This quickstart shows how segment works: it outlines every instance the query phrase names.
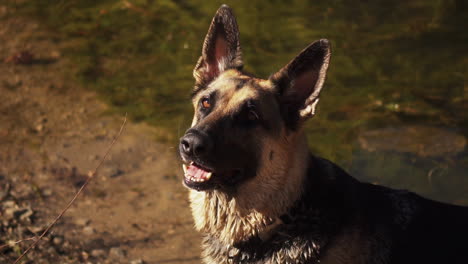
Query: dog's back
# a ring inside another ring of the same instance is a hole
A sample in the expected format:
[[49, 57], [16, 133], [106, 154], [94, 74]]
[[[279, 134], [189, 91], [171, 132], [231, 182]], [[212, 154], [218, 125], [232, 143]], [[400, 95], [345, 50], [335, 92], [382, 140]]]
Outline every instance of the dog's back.
[[[408, 191], [397, 190], [352, 180], [343, 170], [330, 162], [322, 159], [316, 159], [316, 163], [323, 164], [318, 166], [318, 171], [314, 171], [313, 166], [309, 173], [309, 177], [314, 179], [318, 173], [331, 180], [330, 188], [336, 192], [323, 190], [324, 193], [331, 193], [335, 196], [341, 196], [341, 203], [336, 204], [334, 210], [345, 213], [340, 215], [343, 222], [336, 227], [342, 231], [332, 239], [325, 253], [329, 258], [331, 263], [393, 263], [397, 264], [432, 263], [468, 263], [468, 245], [465, 241], [468, 236], [468, 208], [446, 204], [430, 200]], [[342, 261], [342, 255], [350, 257], [347, 261]], [[349, 250], [350, 248], [355, 249], [355, 257]], [[328, 258], [320, 263], [327, 263]]]

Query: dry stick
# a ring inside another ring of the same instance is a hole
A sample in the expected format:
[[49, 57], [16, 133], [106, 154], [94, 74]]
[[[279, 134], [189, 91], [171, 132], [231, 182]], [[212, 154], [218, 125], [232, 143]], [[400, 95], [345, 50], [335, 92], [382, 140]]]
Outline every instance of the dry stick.
[[122, 132], [127, 120], [127, 114], [126, 114], [123, 122], [118, 133], [114, 138], [112, 142], [108, 148], [105, 154], [96, 167], [93, 171], [88, 173], [88, 177], [86, 180], [68, 204], [55, 219], [43, 232], [34, 243], [27, 248], [16, 260], [13, 264], [19, 263], [24, 256], [33, 248], [38, 244], [38, 243], [50, 230], [62, 217], [65, 213], [71, 206], [86, 187], [92, 178], [94, 177], [108, 155], [111, 149], [115, 143], [122, 133]]
[[33, 240], [37, 239], [37, 236], [33, 236], [35, 237], [31, 237], [29, 238], [23, 239], [16, 241], [10, 241], [6, 243], [8, 244], [0, 245], [0, 249], [7, 247], [11, 247], [17, 244], [21, 243], [25, 241]]
[[[7, 244], [1, 245], [0, 246], [0, 250], [6, 247], [12, 247], [16, 245], [17, 244], [21, 243], [25, 241], [33, 240], [37, 239], [37, 236], [33, 236], [35, 237], [31, 237], [23, 239], [16, 241], [8, 241]], [[13, 262], [14, 258], [13, 257], [5, 255], [3, 252], [0, 252], [1, 255], [6, 259], [12, 260]]]

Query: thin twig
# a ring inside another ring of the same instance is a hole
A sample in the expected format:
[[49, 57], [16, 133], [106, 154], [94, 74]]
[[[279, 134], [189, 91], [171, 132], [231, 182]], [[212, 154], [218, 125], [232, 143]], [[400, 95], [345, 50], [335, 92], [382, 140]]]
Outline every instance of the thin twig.
[[38, 243], [50, 230], [62, 217], [65, 213], [72, 205], [78, 197], [83, 191], [89, 183], [94, 176], [96, 175], [98, 170], [101, 166], [110, 152], [111, 149], [115, 143], [122, 133], [127, 120], [127, 114], [126, 114], [123, 122], [118, 133], [114, 138], [112, 142], [108, 148], [105, 154], [93, 171], [90, 171], [86, 180], [71, 200], [67, 205], [55, 219], [43, 232], [34, 243], [27, 248], [16, 260], [13, 264], [18, 264], [21, 260], [31, 249], [35, 247]]
[[0, 249], [7, 247], [12, 247], [17, 244], [21, 243], [25, 241], [34, 240], [38, 238], [38, 236], [33, 236], [35, 237], [31, 237], [23, 239], [16, 241], [9, 241], [6, 243], [8, 244], [0, 245]]

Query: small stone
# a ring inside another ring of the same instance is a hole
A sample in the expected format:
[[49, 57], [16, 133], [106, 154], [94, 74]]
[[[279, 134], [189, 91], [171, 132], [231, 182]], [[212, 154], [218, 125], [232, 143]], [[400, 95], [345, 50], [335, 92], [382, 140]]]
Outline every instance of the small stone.
[[44, 124], [47, 123], [48, 119], [46, 117], [42, 117], [38, 119], [38, 123], [40, 124]]
[[145, 158], [145, 162], [154, 162], [156, 159], [156, 157], [154, 156], [148, 156]]
[[44, 125], [43, 124], [39, 124], [35, 127], [35, 131], [38, 132], [42, 132], [44, 128]]
[[[72, 116], [70, 112], [65, 112], [67, 113], [62, 114], [62, 119], [68, 119]], [[70, 131], [66, 133], [68, 136], [68, 133], [73, 134], [74, 134], [74, 131]]]
[[63, 237], [59, 236], [57, 236], [53, 238], [52, 243], [57, 246], [61, 245], [63, 242], [64, 241]]
[[108, 167], [104, 169], [103, 170], [103, 174], [111, 178], [115, 178], [120, 176], [125, 173], [124, 172], [124, 171], [116, 167]]
[[75, 224], [79, 226], [87, 226], [90, 222], [90, 220], [85, 218], [78, 218], [77, 220], [76, 218]]
[[92, 250], [90, 254], [91, 256], [96, 258], [101, 257], [102, 257], [106, 254], [105, 250], [101, 249], [96, 249]]
[[64, 241], [63, 245], [61, 246], [64, 248], [69, 248], [70, 247], [70, 243], [68, 241]]
[[117, 170], [113, 172], [110, 176], [112, 178], [114, 178], [119, 176], [125, 173], [124, 172], [124, 171], [120, 169], [117, 169]]
[[8, 220], [14, 219], [18, 219], [22, 221], [29, 220], [29, 217], [32, 216], [33, 212], [30, 208], [15, 208], [9, 207], [4, 210], [5, 218]]
[[99, 160], [100, 158], [100, 156], [98, 155], [90, 155], [88, 158], [88, 160], [92, 161], [96, 160]]
[[31, 208], [27, 207], [29, 208], [25, 208], [19, 209], [14, 213], [15, 217], [16, 218], [17, 218], [21, 221], [29, 221], [31, 216], [32, 216], [34, 212], [33, 212]]
[[85, 251], [81, 252], [81, 255], [84, 260], [87, 260], [89, 258], [89, 254]]
[[83, 228], [83, 232], [84, 234], [90, 236], [88, 235], [92, 235], [95, 234], [95, 230], [94, 228], [90, 226], [87, 226]]
[[29, 226], [31, 227], [27, 227], [28, 230], [33, 233], [37, 234], [42, 233], [45, 229], [45, 227]]
[[2, 204], [4, 208], [12, 208], [16, 207], [16, 203], [13, 201], [9, 200], [2, 203]]
[[141, 259], [138, 259], [130, 261], [130, 264], [145, 264], [145, 262]]
[[56, 254], [56, 251], [54, 247], [50, 247], [47, 249], [47, 253], [51, 255]]
[[10, 220], [14, 218], [14, 213], [16, 209], [12, 208], [6, 208], [4, 211], [4, 216], [6, 220]]
[[112, 247], [114, 248], [111, 248], [109, 254], [111, 258], [117, 259], [121, 259], [125, 257], [126, 253], [125, 251], [120, 248], [116, 247]]
[[61, 57], [61, 55], [60, 51], [56, 50], [54, 50], [50, 52], [50, 57], [54, 59], [57, 59]]
[[52, 189], [47, 188], [43, 190], [42, 189], [42, 194], [44, 197], [48, 197], [52, 195], [53, 193]]

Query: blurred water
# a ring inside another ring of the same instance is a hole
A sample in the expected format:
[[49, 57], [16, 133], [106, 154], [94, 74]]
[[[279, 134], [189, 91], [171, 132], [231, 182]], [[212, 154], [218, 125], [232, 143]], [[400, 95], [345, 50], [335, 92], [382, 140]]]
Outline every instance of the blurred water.
[[[341, 0], [317, 1], [294, 0], [290, 1], [226, 1], [234, 10], [238, 18], [247, 70], [265, 78], [284, 65], [309, 43], [320, 38], [329, 38], [333, 47], [332, 61], [317, 115], [307, 126], [310, 145], [314, 152], [339, 163], [359, 179], [400, 188], [409, 189], [435, 199], [468, 205], [468, 160], [466, 146], [468, 127], [468, 4], [466, 0], [358, 1]], [[98, 92], [119, 111], [129, 112], [134, 120], [144, 120], [169, 130], [168, 140], [173, 142], [189, 124], [192, 112], [188, 98], [193, 83], [191, 72], [200, 52], [202, 40], [212, 16], [222, 2], [216, 1], [154, 1], [146, 0], [124, 1], [66, 1], [39, 0], [19, 2], [15, 6], [20, 14], [36, 17], [56, 32], [59, 40], [67, 43], [63, 55], [75, 59], [78, 79]]]

